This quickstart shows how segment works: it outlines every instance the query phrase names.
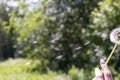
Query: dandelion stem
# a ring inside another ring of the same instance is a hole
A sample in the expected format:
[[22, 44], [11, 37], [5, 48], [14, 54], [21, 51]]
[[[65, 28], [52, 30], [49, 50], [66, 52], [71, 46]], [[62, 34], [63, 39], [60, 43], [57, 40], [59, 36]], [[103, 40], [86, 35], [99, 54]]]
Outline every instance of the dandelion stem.
[[109, 56], [106, 61], [106, 65], [108, 63], [114, 52], [117, 46], [117, 44], [115, 44]]

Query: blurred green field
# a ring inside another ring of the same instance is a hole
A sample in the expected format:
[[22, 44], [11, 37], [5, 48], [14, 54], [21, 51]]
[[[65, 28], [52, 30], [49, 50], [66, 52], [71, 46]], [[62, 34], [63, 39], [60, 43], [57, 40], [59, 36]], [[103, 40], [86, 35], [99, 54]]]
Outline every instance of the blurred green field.
[[[68, 77], [68, 76], [64, 74], [60, 75], [58, 75], [54, 72], [50, 71], [49, 72], [45, 74], [41, 74], [37, 72], [29, 72], [28, 69], [34, 66], [34, 64], [31, 63], [34, 63], [30, 60], [18, 59], [12, 60], [14, 59], [9, 59], [9, 60], [2, 62], [0, 62], [0, 80], [69, 80], [67, 79]], [[35, 64], [36, 64], [37, 61], [35, 61]]]
[[[94, 74], [94, 70], [91, 71], [87, 70], [75, 68], [73, 65], [73, 68], [68, 71], [68, 74], [63, 73], [65, 72], [59, 72], [61, 71], [54, 72], [49, 70], [45, 73], [41, 73], [39, 69], [34, 70], [36, 71], [30, 71], [40, 62], [36, 60], [32, 61], [34, 60], [20, 59], [8, 59], [8, 60], [0, 62], [0, 80], [91, 80], [93, 78]], [[114, 80], [119, 80], [120, 76], [118, 73], [119, 72], [114, 71], [113, 68], [110, 67], [110, 68], [112, 71], [114, 78]]]
[[[30, 69], [34, 68], [36, 65], [37, 64], [40, 62], [36, 60], [33, 62], [32, 60], [22, 59], [10, 59], [5, 61], [0, 62], [0, 80], [85, 80], [84, 71], [83, 69], [80, 70], [74, 67], [70, 70], [69, 70], [68, 74], [62, 73], [64, 72], [58, 72], [60, 71], [56, 72], [50, 71], [49, 70], [45, 73], [41, 73], [38, 71], [37, 70], [33, 72], [30, 71]], [[89, 78], [88, 76], [87, 78]]]
[[6, 61], [0, 63], [0, 80], [50, 80], [46, 78], [49, 78], [47, 77], [51, 78], [57, 74], [55, 74], [51, 73], [53, 74], [46, 77], [45, 75], [41, 75], [37, 73], [28, 72], [27, 69], [31, 66], [33, 65], [31, 65], [32, 61], [28, 60], [19, 59], [13, 60], [14, 59], [10, 59]]

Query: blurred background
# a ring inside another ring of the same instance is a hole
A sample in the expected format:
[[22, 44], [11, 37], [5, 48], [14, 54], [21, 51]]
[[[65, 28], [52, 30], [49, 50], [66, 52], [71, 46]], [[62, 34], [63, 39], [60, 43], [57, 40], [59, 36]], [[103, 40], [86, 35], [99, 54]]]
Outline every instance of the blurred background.
[[[102, 59], [106, 60], [114, 45], [110, 40], [109, 35], [113, 28], [119, 27], [120, 23], [120, 0], [0, 0], [0, 70], [1, 68], [0, 75], [0, 80], [57, 80], [91, 80], [94, 76], [94, 68], [99, 67], [99, 61], [102, 57]], [[120, 80], [120, 46], [115, 50], [115, 53], [108, 64], [115, 80]]]

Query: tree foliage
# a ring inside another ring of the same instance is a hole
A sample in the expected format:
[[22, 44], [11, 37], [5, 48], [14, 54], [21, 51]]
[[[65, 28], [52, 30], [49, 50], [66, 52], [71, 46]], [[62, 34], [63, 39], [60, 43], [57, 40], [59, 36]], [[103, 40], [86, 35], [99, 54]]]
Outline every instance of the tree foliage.
[[13, 52], [14, 54], [13, 46], [12, 42], [13, 44], [13, 42], [11, 38], [12, 34], [12, 29], [9, 33], [9, 30], [8, 32], [5, 26], [8, 26], [9, 24], [9, 15], [8, 17], [9, 12], [13, 9], [11, 7], [7, 5], [8, 4], [3, 1], [0, 1], [0, 59], [5, 59], [9, 57], [13, 57], [14, 56]]
[[89, 63], [88, 58], [90, 58], [90, 56], [92, 52], [91, 46], [90, 48], [89, 31], [89, 26], [88, 28], [90, 14], [93, 8], [97, 6], [97, 1], [93, 0], [93, 3], [87, 0], [79, 0], [71, 1], [73, 0], [66, 1], [62, 0], [60, 1], [54, 1], [53, 8], [55, 8], [52, 13], [52, 14], [55, 14], [50, 17], [52, 17], [56, 20], [50, 20], [52, 24], [52, 25], [49, 26], [52, 28], [51, 34], [52, 38], [51, 45], [53, 46], [49, 49], [51, 49], [51, 54], [53, 54], [52, 58], [51, 59], [52, 64], [57, 64], [57, 68], [62, 69], [67, 69], [71, 68], [72, 65], [74, 65], [78, 67], [85, 67], [89, 66], [83, 63], [84, 62]]
[[[97, 47], [102, 48], [101, 53], [104, 53], [101, 55], [105, 55], [104, 56], [109, 54], [112, 48], [113, 44], [110, 42], [109, 35], [112, 29], [117, 28], [115, 27], [119, 27], [120, 23], [120, 10], [119, 5], [120, 7], [120, 1], [118, 0], [116, 0], [112, 1], [114, 0], [108, 1], [110, 0], [105, 0], [101, 2], [99, 2], [99, 8], [95, 8], [93, 12], [91, 14], [91, 23], [90, 28], [93, 29], [93, 34], [95, 39], [98, 38], [99, 38], [102, 43], [102, 44], [100, 43], [102, 45], [97, 45]], [[119, 46], [118, 49], [114, 52], [116, 53], [113, 57], [112, 59], [114, 59], [114, 61], [111, 61], [112, 64], [117, 70], [120, 69], [119, 66], [120, 55], [118, 54], [119, 52]], [[98, 41], [97, 44], [99, 44], [99, 43]]]
[[93, 48], [89, 38], [90, 36], [90, 28], [88, 27], [90, 14], [94, 7], [96, 7], [98, 1], [94, 0], [92, 0], [93, 2], [86, 0], [77, 0], [73, 1], [71, 0], [65, 1], [63, 0], [59, 1], [55, 1], [47, 0], [45, 1], [39, 1], [39, 5], [38, 3], [34, 3], [33, 7], [29, 7], [33, 4], [30, 4], [19, 2], [19, 6], [13, 10], [11, 14], [10, 15], [10, 25], [14, 30], [14, 34], [16, 34], [17, 41], [15, 46], [16, 46], [17, 51], [15, 52], [18, 54], [23, 54], [28, 57], [35, 58], [42, 60], [43, 64], [48, 64], [49, 68], [56, 70], [58, 69], [67, 70], [73, 65], [77, 66], [78, 67], [86, 67], [90, 65], [88, 64], [82, 63], [84, 62], [88, 63], [92, 61], [94, 62], [94, 58], [89, 60], [87, 59], [91, 57], [91, 53], [93, 52]]

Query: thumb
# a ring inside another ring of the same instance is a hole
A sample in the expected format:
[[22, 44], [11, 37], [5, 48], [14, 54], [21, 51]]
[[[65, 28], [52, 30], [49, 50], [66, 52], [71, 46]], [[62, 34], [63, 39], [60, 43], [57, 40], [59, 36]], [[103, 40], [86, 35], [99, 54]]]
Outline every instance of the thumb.
[[100, 63], [102, 70], [103, 75], [105, 80], [113, 80], [112, 77], [111, 71], [109, 69], [107, 65], [103, 59], [102, 60], [101, 58]]
[[104, 60], [102, 59], [100, 59], [100, 63], [102, 70], [107, 69], [108, 69], [108, 67]]

